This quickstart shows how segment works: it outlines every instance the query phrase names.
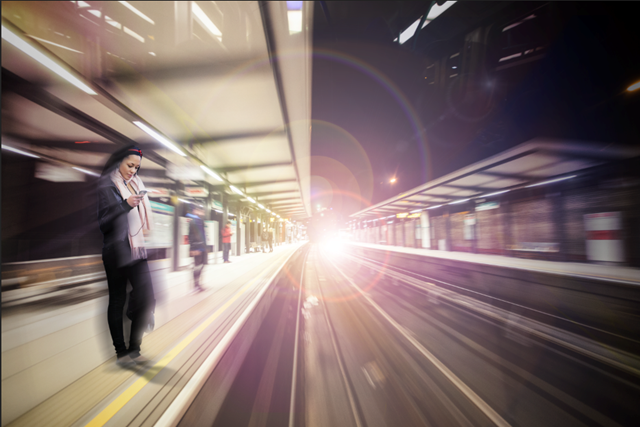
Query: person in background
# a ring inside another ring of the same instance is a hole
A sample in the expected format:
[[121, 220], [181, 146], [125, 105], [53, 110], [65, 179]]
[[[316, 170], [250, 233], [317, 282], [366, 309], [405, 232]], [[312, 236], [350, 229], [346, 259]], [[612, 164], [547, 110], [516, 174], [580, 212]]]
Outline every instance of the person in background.
[[[108, 282], [109, 300], [107, 315], [109, 329], [117, 357], [116, 362], [119, 366], [128, 368], [149, 361], [139, 353], [144, 332], [152, 330], [154, 325], [153, 314], [155, 307], [155, 297], [148, 265], [144, 237], [144, 233], [151, 229], [153, 223], [150, 203], [142, 180], [137, 176], [142, 160], [142, 150], [133, 146], [127, 146], [114, 153], [106, 163], [99, 180], [98, 195], [98, 221], [104, 240], [102, 256]], [[126, 292], [128, 280], [132, 286], [127, 313], [132, 322], [128, 349], [125, 343], [123, 328], [123, 313], [127, 295]]]
[[190, 256], [194, 257], [194, 292], [201, 292], [205, 290], [200, 283], [200, 279], [203, 268], [208, 262], [207, 246], [203, 219], [204, 213], [203, 208], [197, 205], [192, 205], [192, 212], [185, 215], [190, 218], [189, 227]]
[[267, 251], [269, 239], [269, 235], [268, 231], [266, 227], [264, 227], [261, 236], [261, 241], [263, 253], [266, 253]]
[[227, 221], [227, 223], [222, 231], [223, 256], [223, 263], [230, 263], [229, 256], [231, 245], [231, 237], [233, 233], [231, 229], [231, 223]]
[[268, 240], [270, 252], [273, 252], [274, 236], [274, 231], [272, 227], [271, 229], [270, 227], [268, 236], [269, 236]]

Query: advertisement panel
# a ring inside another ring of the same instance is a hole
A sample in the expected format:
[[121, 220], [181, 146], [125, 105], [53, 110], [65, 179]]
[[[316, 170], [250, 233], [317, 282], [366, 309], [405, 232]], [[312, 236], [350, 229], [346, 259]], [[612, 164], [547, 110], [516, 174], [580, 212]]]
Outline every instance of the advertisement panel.
[[174, 207], [166, 204], [150, 201], [153, 214], [153, 219], [154, 223], [152, 229], [145, 236], [145, 246], [148, 248], [168, 248], [172, 247], [172, 239]]
[[584, 215], [584, 223], [586, 235], [586, 245], [587, 259], [592, 261], [615, 262], [624, 262], [624, 255], [622, 235], [622, 220], [620, 212], [604, 212]]

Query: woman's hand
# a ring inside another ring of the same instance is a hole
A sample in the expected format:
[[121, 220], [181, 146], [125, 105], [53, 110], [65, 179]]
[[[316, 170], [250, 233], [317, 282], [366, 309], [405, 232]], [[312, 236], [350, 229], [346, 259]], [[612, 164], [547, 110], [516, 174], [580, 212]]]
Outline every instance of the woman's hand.
[[127, 199], [127, 203], [133, 208], [139, 205], [141, 201], [142, 201], [144, 196], [140, 195], [132, 195]]

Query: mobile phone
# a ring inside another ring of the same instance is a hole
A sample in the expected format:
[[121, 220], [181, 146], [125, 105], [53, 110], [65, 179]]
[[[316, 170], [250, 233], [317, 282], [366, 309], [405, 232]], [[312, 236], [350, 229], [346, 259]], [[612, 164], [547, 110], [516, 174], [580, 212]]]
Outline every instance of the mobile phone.
[[148, 191], [147, 190], [143, 190], [139, 192], [138, 195], [145, 196], [143, 195], [147, 194]]

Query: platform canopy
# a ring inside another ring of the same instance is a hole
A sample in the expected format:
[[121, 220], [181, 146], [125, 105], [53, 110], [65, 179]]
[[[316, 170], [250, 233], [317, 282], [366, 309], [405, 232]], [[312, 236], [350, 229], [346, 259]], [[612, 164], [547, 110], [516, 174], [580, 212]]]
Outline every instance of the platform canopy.
[[[178, 181], [187, 186], [211, 185], [228, 194], [235, 203], [269, 207], [284, 218], [304, 218], [310, 215], [311, 42], [313, 5], [308, 2], [67, 2], [7, 2], [2, 9], [2, 132], [3, 144], [39, 156], [41, 160], [63, 167], [76, 167], [88, 173], [99, 173], [107, 157], [121, 145], [135, 143], [146, 152], [140, 175], [148, 186], [174, 190]], [[270, 205], [275, 201], [287, 201], [286, 209]]]
[[491, 157], [426, 183], [351, 215], [352, 218], [371, 220], [395, 216], [400, 213], [415, 213], [425, 210], [498, 195], [514, 190], [557, 182], [574, 178], [589, 169], [610, 162], [640, 156], [640, 148], [631, 147], [618, 147], [613, 144], [601, 143], [535, 139]]

